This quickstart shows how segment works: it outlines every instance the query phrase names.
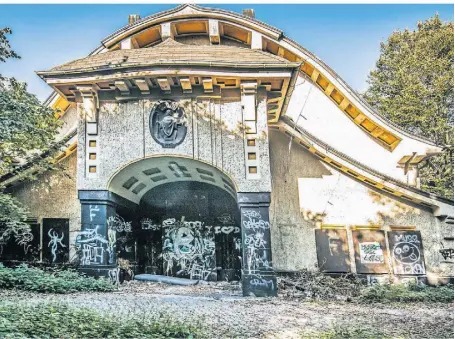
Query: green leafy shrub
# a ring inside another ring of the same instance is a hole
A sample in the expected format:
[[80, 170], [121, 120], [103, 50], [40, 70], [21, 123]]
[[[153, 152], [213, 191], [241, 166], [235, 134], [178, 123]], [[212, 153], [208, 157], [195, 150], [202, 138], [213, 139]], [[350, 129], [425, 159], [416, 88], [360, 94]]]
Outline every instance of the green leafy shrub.
[[0, 304], [0, 338], [22, 338], [27, 337], [50, 338], [156, 338], [192, 338], [201, 334], [198, 324], [189, 325], [177, 321], [169, 315], [163, 314], [141, 316], [140, 319], [132, 317], [119, 320], [110, 315], [103, 315], [93, 310], [86, 308], [72, 308], [66, 304], [50, 303], [45, 302], [32, 305], [21, 303]]
[[453, 285], [450, 285], [433, 287], [422, 284], [409, 284], [409, 286], [397, 284], [394, 285], [390, 284], [379, 284], [373, 286], [364, 288], [361, 292], [360, 299], [361, 301], [370, 302], [372, 301], [377, 302], [390, 302], [394, 301], [399, 302], [453, 302], [454, 298], [454, 292]]
[[8, 289], [13, 288], [29, 291], [48, 293], [71, 293], [81, 291], [112, 291], [116, 287], [107, 279], [98, 279], [81, 275], [76, 271], [72, 269], [62, 270], [46, 271], [23, 264], [15, 268], [8, 268], [0, 264], [0, 288]]

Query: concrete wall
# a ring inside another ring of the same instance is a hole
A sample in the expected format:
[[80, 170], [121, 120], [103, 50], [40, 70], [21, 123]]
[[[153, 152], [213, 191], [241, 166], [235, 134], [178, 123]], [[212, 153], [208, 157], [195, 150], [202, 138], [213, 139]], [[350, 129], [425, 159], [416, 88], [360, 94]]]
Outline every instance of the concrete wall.
[[[343, 112], [311, 81], [300, 75], [298, 79], [287, 110], [286, 115], [292, 118], [297, 124], [329, 145], [362, 163], [380, 172], [407, 183], [407, 178], [402, 168], [397, 168], [398, 161], [405, 155], [410, 155], [414, 152], [421, 155], [431, 151], [433, 147], [403, 135], [403, 139], [393, 152], [386, 149], [375, 141], [357, 125]], [[304, 117], [298, 118], [299, 114]]]
[[87, 146], [85, 128], [85, 122], [80, 114], [78, 129], [78, 176], [77, 185], [78, 189], [102, 190], [107, 189], [110, 179], [124, 166], [131, 162], [154, 156], [170, 156], [184, 157], [201, 161], [216, 167], [224, 172], [234, 180], [240, 192], [270, 192], [271, 187], [270, 178], [267, 130], [266, 99], [265, 90], [259, 88], [258, 93], [257, 107], [258, 149], [260, 178], [255, 179], [247, 178], [245, 154], [245, 140], [246, 136], [243, 126], [243, 117], [239, 90], [237, 95], [216, 101], [202, 101], [195, 97], [185, 97], [171, 96], [185, 108], [187, 123], [187, 134], [183, 142], [174, 148], [164, 148], [153, 140], [149, 127], [149, 121], [150, 113], [157, 100], [147, 100], [131, 101], [123, 103], [113, 102], [101, 102], [99, 116], [99, 132], [97, 138], [97, 174], [87, 173]]
[[[13, 195], [23, 204], [27, 207], [32, 217], [36, 217], [40, 223], [43, 218], [62, 218], [69, 219], [70, 244], [73, 244], [76, 236], [81, 227], [80, 222], [80, 204], [77, 197], [76, 182], [77, 154], [75, 152], [61, 162], [62, 170], [51, 171], [43, 174], [35, 181], [28, 182], [19, 185], [14, 188]], [[72, 259], [74, 252], [72, 248], [69, 255]], [[49, 244], [45, 243], [41, 246], [46, 246]], [[42, 239], [47, 239], [45, 234]]]
[[[296, 143], [290, 142], [289, 137], [277, 131], [270, 131], [270, 154], [272, 177], [272, 202], [270, 210], [274, 268], [280, 270], [296, 270], [315, 267], [317, 263], [314, 229], [323, 224], [343, 225], [347, 228], [352, 225], [379, 225], [384, 230], [389, 230], [391, 226], [414, 226], [421, 231], [427, 274], [453, 275], [453, 263], [442, 263], [443, 259], [439, 252], [447, 225], [433, 216], [432, 212], [411, 206], [379, 193], [331, 168]], [[356, 268], [352, 250], [351, 263], [353, 272]]]

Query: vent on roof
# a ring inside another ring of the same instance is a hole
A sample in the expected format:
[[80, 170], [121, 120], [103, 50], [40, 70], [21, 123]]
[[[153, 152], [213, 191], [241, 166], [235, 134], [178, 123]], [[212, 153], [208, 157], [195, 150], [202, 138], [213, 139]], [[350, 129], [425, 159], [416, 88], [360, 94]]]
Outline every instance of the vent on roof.
[[139, 20], [140, 19], [140, 15], [138, 14], [130, 14], [128, 17], [128, 23], [129, 25], [133, 24]]
[[243, 9], [243, 15], [247, 16], [251, 18], [255, 18], [255, 16], [254, 9]]

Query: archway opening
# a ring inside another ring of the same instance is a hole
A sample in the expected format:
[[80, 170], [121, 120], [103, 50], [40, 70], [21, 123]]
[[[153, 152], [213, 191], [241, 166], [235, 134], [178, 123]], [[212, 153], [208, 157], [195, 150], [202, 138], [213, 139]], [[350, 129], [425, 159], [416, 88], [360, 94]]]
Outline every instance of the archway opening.
[[211, 281], [224, 281], [241, 280], [242, 237], [240, 217], [235, 191], [235, 186], [229, 178], [219, 170], [211, 166], [192, 159], [168, 157], [161, 157], [141, 160], [127, 166], [118, 172], [110, 182], [109, 190], [136, 204], [136, 209], [117, 207], [116, 212], [116, 220], [108, 224], [109, 230], [115, 240], [117, 260], [127, 259], [136, 274], [145, 273]]

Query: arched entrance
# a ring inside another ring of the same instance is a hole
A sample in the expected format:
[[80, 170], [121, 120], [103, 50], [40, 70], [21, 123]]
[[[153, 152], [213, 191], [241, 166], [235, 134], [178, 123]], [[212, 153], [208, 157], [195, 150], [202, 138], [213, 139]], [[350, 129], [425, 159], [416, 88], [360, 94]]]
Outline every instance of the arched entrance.
[[[210, 281], [223, 280], [240, 280], [241, 274], [241, 232], [238, 208], [236, 200], [232, 195], [214, 185], [198, 182], [185, 182], [181, 181], [160, 185], [150, 190], [144, 194], [140, 202], [138, 211], [134, 219], [132, 232], [128, 235], [129, 241], [118, 245], [119, 258], [123, 257], [135, 263], [137, 273], [150, 273]], [[133, 247], [135, 252], [126, 252]]]
[[106, 191], [80, 191], [82, 231], [79, 240], [82, 252], [81, 270], [93, 275], [105, 275], [116, 265], [119, 258], [129, 259], [136, 273], [150, 273], [204, 280], [237, 280], [241, 278], [244, 295], [270, 296], [276, 294], [276, 280], [272, 267], [269, 213], [270, 193], [238, 192], [235, 182], [224, 172], [203, 162], [183, 157], [162, 156], [137, 160], [119, 169], [110, 180]]

